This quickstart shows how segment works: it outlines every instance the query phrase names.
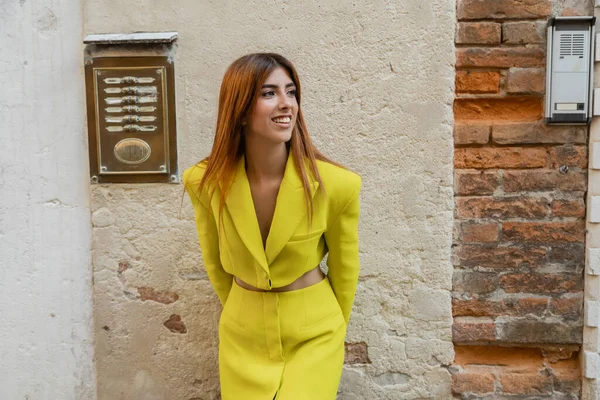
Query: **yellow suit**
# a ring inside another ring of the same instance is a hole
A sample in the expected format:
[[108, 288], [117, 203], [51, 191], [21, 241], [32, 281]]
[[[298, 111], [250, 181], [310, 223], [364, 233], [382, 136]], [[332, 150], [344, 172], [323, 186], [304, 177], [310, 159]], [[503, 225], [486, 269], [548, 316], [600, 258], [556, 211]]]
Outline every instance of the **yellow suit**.
[[[271, 400], [276, 393], [280, 400], [322, 400], [335, 399], [343, 362], [345, 328], [350, 316], [359, 273], [358, 241], [359, 197], [361, 180], [358, 175], [328, 163], [318, 161], [317, 165], [327, 194], [315, 193], [319, 183], [312, 180], [314, 213], [310, 230], [301, 178], [297, 174], [293, 158], [290, 153], [278, 194], [272, 223], [264, 249], [246, 173], [244, 156], [240, 160], [223, 210], [222, 229], [218, 230], [219, 188], [210, 200], [207, 193], [197, 190], [205, 169], [205, 163], [197, 164], [184, 172], [183, 181], [194, 206], [197, 230], [205, 266], [210, 280], [224, 308], [219, 325], [219, 365], [223, 400]], [[327, 253], [328, 276], [320, 283], [301, 290], [286, 292], [271, 292], [267, 290], [289, 284], [318, 265]], [[234, 275], [249, 284], [268, 292], [247, 291], [234, 282]]]

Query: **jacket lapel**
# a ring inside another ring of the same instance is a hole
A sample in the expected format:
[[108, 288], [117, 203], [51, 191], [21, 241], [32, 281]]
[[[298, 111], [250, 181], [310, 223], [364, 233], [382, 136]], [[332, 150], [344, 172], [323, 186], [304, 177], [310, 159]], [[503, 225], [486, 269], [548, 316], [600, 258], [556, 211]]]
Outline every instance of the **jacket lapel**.
[[226, 200], [226, 206], [241, 239], [248, 250], [259, 263], [264, 270], [268, 272], [268, 265], [262, 243], [262, 239], [254, 206], [248, 179], [245, 170], [245, 159], [243, 155], [238, 163], [234, 180], [229, 190]]
[[[303, 220], [307, 213], [306, 203], [302, 181], [296, 169], [296, 164], [293, 157], [290, 152], [286, 165], [284, 176], [280, 186], [277, 198], [276, 205], [269, 233], [267, 238], [265, 251], [268, 264], [272, 263], [296, 230], [300, 222]], [[308, 174], [311, 184], [313, 197], [318, 187], [318, 182], [312, 179]]]
[[[274, 261], [307, 213], [302, 181], [296, 170], [296, 166], [291, 152], [287, 160], [284, 174], [277, 197], [275, 209], [265, 248], [263, 250], [262, 239], [249, 184], [245, 169], [245, 156], [241, 157], [236, 170], [235, 177], [226, 199], [226, 206], [241, 239], [248, 250], [266, 272], [269, 272], [269, 264]], [[312, 179], [309, 173], [309, 179], [311, 183], [313, 197], [318, 187], [318, 182]]]

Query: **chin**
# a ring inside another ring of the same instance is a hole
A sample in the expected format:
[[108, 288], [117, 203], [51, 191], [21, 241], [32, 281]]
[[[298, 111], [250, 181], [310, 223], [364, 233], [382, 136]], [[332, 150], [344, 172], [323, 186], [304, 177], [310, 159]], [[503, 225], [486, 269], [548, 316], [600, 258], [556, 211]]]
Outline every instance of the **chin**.
[[274, 135], [269, 135], [269, 139], [274, 142], [279, 143], [285, 143], [290, 141], [292, 136], [292, 132], [291, 130], [288, 132], [279, 132], [272, 134]]
[[283, 142], [289, 142], [291, 140], [292, 136], [292, 132], [290, 130], [290, 132], [284, 135], [283, 136], [282, 138]]
[[264, 141], [269, 142], [276, 144], [286, 143], [290, 141], [292, 137], [293, 127], [285, 130], [266, 130], [260, 133], [254, 134], [254, 138], [260, 141]]

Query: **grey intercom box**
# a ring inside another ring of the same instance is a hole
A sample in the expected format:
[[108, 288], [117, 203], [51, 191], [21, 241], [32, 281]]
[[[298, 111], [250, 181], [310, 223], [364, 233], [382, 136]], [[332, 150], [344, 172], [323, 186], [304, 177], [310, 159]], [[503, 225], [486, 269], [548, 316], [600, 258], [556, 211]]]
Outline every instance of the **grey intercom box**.
[[550, 19], [548, 23], [547, 43], [546, 97], [545, 114], [546, 122], [550, 124], [587, 124], [591, 121], [592, 113], [592, 94], [591, 85], [593, 81], [593, 45], [595, 33], [595, 17], [587, 17], [555, 17]]

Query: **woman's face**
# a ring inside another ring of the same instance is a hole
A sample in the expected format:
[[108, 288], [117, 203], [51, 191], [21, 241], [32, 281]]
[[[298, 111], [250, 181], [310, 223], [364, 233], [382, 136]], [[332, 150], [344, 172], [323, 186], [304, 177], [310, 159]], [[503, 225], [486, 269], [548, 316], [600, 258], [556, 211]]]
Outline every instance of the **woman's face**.
[[285, 69], [280, 67], [272, 71], [262, 86], [260, 94], [257, 100], [253, 111], [246, 125], [246, 132], [253, 140], [260, 139], [272, 142], [285, 143], [291, 139], [292, 131], [295, 124], [298, 111], [298, 104], [296, 98], [296, 87]]

